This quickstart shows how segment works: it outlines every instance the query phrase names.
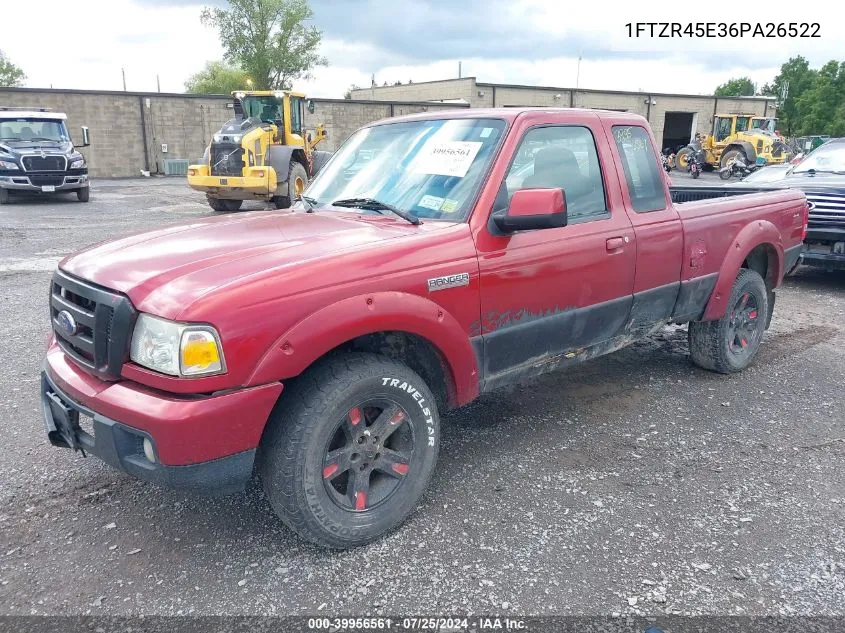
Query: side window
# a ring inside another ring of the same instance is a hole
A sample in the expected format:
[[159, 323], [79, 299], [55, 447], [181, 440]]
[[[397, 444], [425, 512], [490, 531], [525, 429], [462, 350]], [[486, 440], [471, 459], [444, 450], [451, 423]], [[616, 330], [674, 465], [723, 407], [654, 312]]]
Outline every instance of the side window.
[[302, 99], [297, 97], [292, 97], [290, 101], [291, 115], [291, 133], [301, 135], [302, 131]]
[[565, 192], [567, 210], [570, 221], [581, 219], [596, 219], [607, 215], [607, 210], [604, 187], [594, 137], [588, 128], [579, 126], [550, 126], [531, 129], [526, 133], [521, 142], [505, 180], [508, 198], [519, 189], [560, 188]]
[[660, 169], [657, 164], [652, 146], [647, 132], [644, 128], [637, 126], [613, 126], [613, 135], [621, 158], [633, 209], [637, 212], [645, 212], [661, 210], [666, 208], [663, 177]]
[[731, 135], [731, 126], [732, 120], [728, 117], [721, 117], [716, 120], [716, 130], [715, 134], [717, 142], [721, 141], [725, 139]]

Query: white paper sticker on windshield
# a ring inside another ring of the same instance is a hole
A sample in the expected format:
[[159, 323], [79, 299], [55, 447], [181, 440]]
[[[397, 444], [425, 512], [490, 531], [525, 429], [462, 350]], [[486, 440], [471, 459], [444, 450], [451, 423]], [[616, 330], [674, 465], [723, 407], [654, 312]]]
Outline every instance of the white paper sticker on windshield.
[[443, 204], [444, 198], [430, 195], [424, 195], [420, 200], [417, 206], [434, 210], [436, 211], [440, 209], [441, 205]]
[[481, 147], [484, 143], [475, 141], [442, 141], [425, 144], [415, 162], [414, 172], [432, 175], [452, 176], [461, 178], [465, 176]]

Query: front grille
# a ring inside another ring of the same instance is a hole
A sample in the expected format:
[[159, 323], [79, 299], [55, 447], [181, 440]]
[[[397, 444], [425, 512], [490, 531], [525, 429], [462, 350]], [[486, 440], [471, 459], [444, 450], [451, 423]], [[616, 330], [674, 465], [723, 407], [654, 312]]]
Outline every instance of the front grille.
[[66, 157], [59, 155], [49, 155], [45, 156], [26, 156], [22, 158], [23, 167], [27, 171], [65, 171], [67, 168], [67, 161]]
[[[57, 270], [51, 283], [50, 302], [51, 323], [58, 343], [66, 354], [87, 370], [107, 380], [114, 380], [119, 378], [123, 363], [127, 360], [130, 341], [136, 315], [136, 311], [127, 297], [78, 280]], [[76, 328], [67, 329], [68, 314], [76, 325]], [[60, 317], [61, 312], [68, 313]]]
[[807, 199], [811, 204], [808, 226], [815, 228], [845, 228], [845, 189], [841, 190], [806, 192]]
[[40, 174], [29, 174], [30, 183], [35, 186], [59, 186], [64, 184], [64, 176], [60, 175]]
[[242, 176], [244, 164], [243, 161], [243, 148], [234, 144], [213, 144], [211, 149], [210, 170], [212, 176]]

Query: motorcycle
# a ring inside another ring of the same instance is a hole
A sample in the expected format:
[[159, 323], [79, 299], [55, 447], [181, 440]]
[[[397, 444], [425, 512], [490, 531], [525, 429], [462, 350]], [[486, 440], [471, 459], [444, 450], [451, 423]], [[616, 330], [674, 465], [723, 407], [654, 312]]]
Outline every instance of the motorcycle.
[[662, 165], [666, 173], [670, 173], [674, 164], [674, 153], [667, 156], [664, 152], [661, 156], [662, 161]]
[[727, 165], [720, 169], [719, 173], [721, 180], [728, 180], [734, 176], [738, 177], [741, 179], [756, 171], [759, 167], [759, 165], [748, 165], [741, 156], [737, 156]]
[[691, 175], [693, 179], [697, 179], [701, 175], [703, 167], [703, 151], [699, 145], [693, 143], [693, 152], [690, 153], [688, 157], [688, 163], [687, 170]]

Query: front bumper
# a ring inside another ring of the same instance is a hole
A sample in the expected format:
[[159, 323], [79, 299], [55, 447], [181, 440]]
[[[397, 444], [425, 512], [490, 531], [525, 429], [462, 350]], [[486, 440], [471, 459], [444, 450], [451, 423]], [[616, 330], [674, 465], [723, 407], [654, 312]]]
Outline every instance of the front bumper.
[[[204, 192], [223, 199], [238, 199], [242, 200], [255, 199], [267, 200], [275, 194], [277, 188], [276, 171], [271, 167], [247, 167], [245, 176], [213, 176], [208, 174], [208, 167], [203, 165], [193, 165], [189, 167], [188, 183], [191, 188]], [[263, 176], [256, 175], [263, 172]], [[196, 175], [191, 175], [192, 171]]]
[[61, 176], [61, 181], [56, 184], [45, 185], [33, 184], [28, 175], [24, 172], [20, 175], [13, 176], [7, 175], [0, 176], [0, 188], [22, 191], [35, 192], [54, 192], [75, 190], [89, 186], [88, 175], [69, 175]]
[[[49, 440], [56, 446], [75, 448], [94, 455], [113, 466], [146, 481], [207, 493], [227, 493], [242, 489], [251, 477], [255, 453], [268, 417], [282, 390], [282, 384], [276, 383], [208, 396], [177, 397], [150, 390], [129, 381], [110, 383], [99, 380], [81, 369], [58, 348], [53, 345], [48, 353], [41, 381], [41, 403]], [[144, 455], [144, 439], [152, 443], [155, 460], [151, 461]]]
[[801, 264], [830, 269], [845, 270], [845, 231], [841, 228], [828, 228], [808, 227], [803, 253], [801, 253]]

